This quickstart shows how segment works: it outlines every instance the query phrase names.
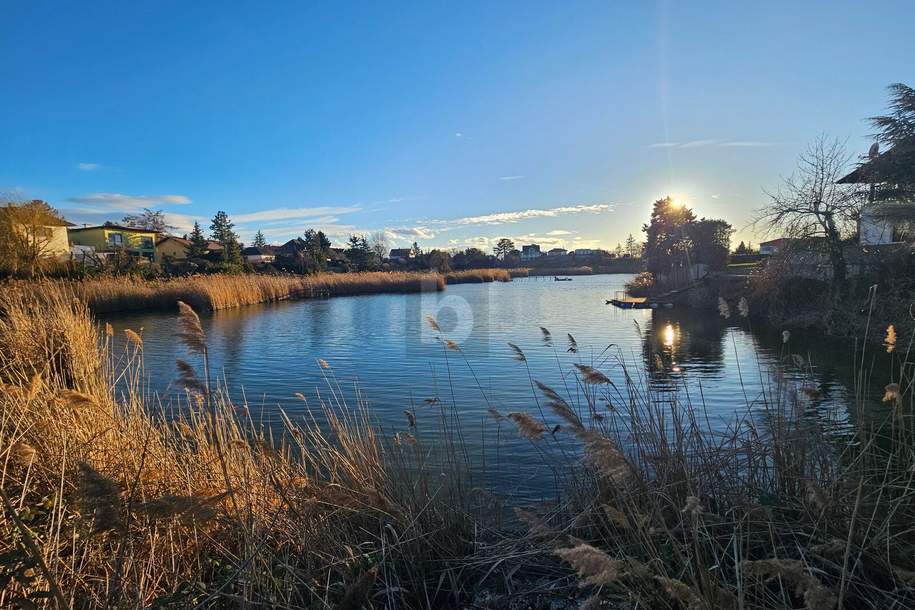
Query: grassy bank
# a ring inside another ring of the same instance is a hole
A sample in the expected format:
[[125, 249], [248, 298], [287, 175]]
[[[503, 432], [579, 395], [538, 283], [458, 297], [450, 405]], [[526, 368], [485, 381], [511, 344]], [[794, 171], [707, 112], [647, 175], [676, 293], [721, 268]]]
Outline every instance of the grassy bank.
[[[5, 510], [0, 525], [0, 608], [23, 601], [68, 607], [503, 608], [513, 607], [668, 608], [809, 608], [911, 607], [915, 602], [915, 533], [910, 526], [915, 517], [915, 412], [907, 354], [898, 355], [891, 371], [861, 371], [887, 382], [884, 413], [866, 415], [864, 399], [851, 408], [848, 434], [838, 436], [814, 408], [805, 375], [773, 376], [753, 405], [735, 403], [735, 420], [724, 429], [708, 423], [698, 388], [656, 389], [644, 382], [647, 371], [626, 368], [619, 353], [596, 364], [582, 358], [572, 336], [561, 345], [545, 332], [543, 345], [524, 348], [548, 350], [567, 374], [569, 387], [554, 389], [532, 380], [531, 411], [505, 414], [492, 405], [490, 426], [528, 439], [543, 455], [542, 472], [566, 490], [559, 499], [517, 511], [518, 524], [501, 522], [501, 490], [478, 488], [468, 478], [458, 405], [446, 402], [407, 412], [401, 429], [382, 432], [373, 426], [365, 404], [347, 404], [327, 367], [331, 401], [308, 403], [317, 417], [269, 431], [256, 423], [246, 403], [233, 401], [227, 388], [211, 387], [205, 337], [191, 308], [183, 307], [175, 323], [189, 356], [176, 364], [188, 396], [173, 420], [142, 382], [143, 336], [130, 331], [126, 348], [115, 350], [110, 331], [95, 327], [84, 304], [50, 285], [47, 290], [8, 290], [0, 294], [0, 488]], [[444, 432], [442, 446], [426, 447], [419, 431], [427, 422]], [[469, 366], [461, 352], [443, 347], [454, 367]], [[529, 367], [526, 351], [509, 345], [519, 367]], [[610, 368], [623, 373], [624, 382], [609, 383]], [[790, 337], [781, 355], [792, 360]]]
[[33, 283], [23, 281], [6, 283], [12, 286], [30, 287], [42, 291], [48, 287], [70, 291], [72, 296], [81, 300], [95, 313], [148, 310], [174, 310], [178, 300], [188, 303], [198, 311], [208, 311], [234, 308], [246, 305], [296, 299], [391, 293], [407, 293], [443, 290], [446, 283], [510, 281], [511, 275], [504, 269], [477, 269], [444, 274], [420, 272], [324, 273], [310, 276], [245, 274], [234, 275], [214, 274], [156, 280], [147, 280], [130, 276], [101, 278], [78, 281], [55, 280]]

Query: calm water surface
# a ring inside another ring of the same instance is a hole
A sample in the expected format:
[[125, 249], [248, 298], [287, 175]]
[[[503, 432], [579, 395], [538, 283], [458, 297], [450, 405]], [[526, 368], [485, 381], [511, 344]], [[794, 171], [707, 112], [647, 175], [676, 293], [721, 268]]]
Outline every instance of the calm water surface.
[[[573, 372], [575, 362], [598, 366], [619, 387], [625, 387], [621, 360], [662, 396], [689, 387], [689, 400], [703, 406], [711, 428], [724, 429], [737, 414], [760, 408], [774, 372], [816, 390], [818, 396], [810, 401], [810, 416], [841, 423], [847, 420], [854, 393], [846, 384], [852, 377], [852, 349], [798, 338], [783, 346], [779, 332], [755, 333], [739, 315], [725, 321], [715, 313], [674, 310], [619, 310], [604, 303], [631, 278], [627, 275], [578, 276], [570, 283], [528, 278], [506, 283], [453, 285], [442, 293], [348, 297], [253, 306], [201, 316], [210, 348], [212, 370], [224, 380], [235, 402], [244, 403], [266, 423], [278, 425], [280, 407], [296, 420], [333, 394], [344, 397], [351, 408], [360, 396], [386, 434], [408, 430], [404, 409], [415, 411], [424, 440], [436, 440], [436, 417], [442, 409], [460, 419], [467, 444], [488, 483], [531, 499], [551, 494], [551, 480], [544, 474], [542, 450], [519, 438], [510, 422], [496, 425], [487, 408], [541, 415], [531, 379], [540, 380], [561, 392], [575, 406], [583, 403]], [[197, 362], [174, 337], [177, 315], [157, 313], [109, 317], [116, 329], [143, 329], [145, 369], [153, 388], [166, 398], [181, 392], [176, 383], [175, 359]], [[458, 343], [462, 351], [447, 350], [437, 338], [439, 334]], [[528, 362], [518, 361], [508, 342], [518, 345]], [[788, 355], [799, 352], [809, 364], [799, 367]], [[442, 332], [436, 333], [425, 319], [429, 314], [437, 320]], [[569, 352], [569, 334], [577, 341], [578, 353]], [[548, 329], [553, 341], [546, 342], [541, 327]], [[547, 413], [545, 418], [550, 426], [560, 422]], [[307, 404], [293, 395], [298, 391], [309, 399]], [[321, 368], [317, 359], [328, 361], [330, 369]], [[617, 397], [611, 390], [606, 396], [612, 403]]]

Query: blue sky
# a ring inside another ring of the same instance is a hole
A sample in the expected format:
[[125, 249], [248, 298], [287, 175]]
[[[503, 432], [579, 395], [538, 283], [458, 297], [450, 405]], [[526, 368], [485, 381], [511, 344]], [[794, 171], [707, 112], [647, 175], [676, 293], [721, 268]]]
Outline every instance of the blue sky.
[[386, 230], [393, 244], [488, 248], [498, 237], [570, 247], [611, 246], [640, 231], [654, 199], [669, 193], [682, 194], [701, 216], [727, 218], [738, 230], [737, 238], [756, 238], [746, 224], [807, 142], [824, 131], [847, 140], [851, 153], [864, 152], [869, 144], [866, 118], [884, 110], [887, 84], [900, 81], [915, 85], [915, 11], [910, 0], [894, 2], [570, 2], [43, 2], [32, 0], [2, 4], [0, 127], [0, 190], [49, 201], [75, 222], [114, 220], [140, 207], [163, 209], [182, 233], [196, 217], [206, 226], [217, 209], [230, 212], [244, 240], [261, 228], [272, 242], [281, 242], [311, 227], [322, 228], [338, 243], [350, 233]]

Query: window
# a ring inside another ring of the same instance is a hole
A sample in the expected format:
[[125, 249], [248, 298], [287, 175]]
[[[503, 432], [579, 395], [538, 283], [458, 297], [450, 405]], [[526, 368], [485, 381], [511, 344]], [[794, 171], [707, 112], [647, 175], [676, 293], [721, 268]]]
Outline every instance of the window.
[[140, 236], [140, 245], [142, 249], [153, 249], [153, 238], [146, 236]]
[[118, 247], [123, 246], [123, 234], [119, 233], [108, 233], [108, 245], [112, 247]]

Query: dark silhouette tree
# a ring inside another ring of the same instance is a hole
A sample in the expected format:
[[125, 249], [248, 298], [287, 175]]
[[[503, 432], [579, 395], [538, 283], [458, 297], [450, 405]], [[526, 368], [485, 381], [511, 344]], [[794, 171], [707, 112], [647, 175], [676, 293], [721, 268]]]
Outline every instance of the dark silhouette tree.
[[190, 244], [189, 243], [187, 254], [188, 258], [204, 258], [208, 253], [207, 240], [198, 222], [195, 221], [192, 231], [188, 237]]

